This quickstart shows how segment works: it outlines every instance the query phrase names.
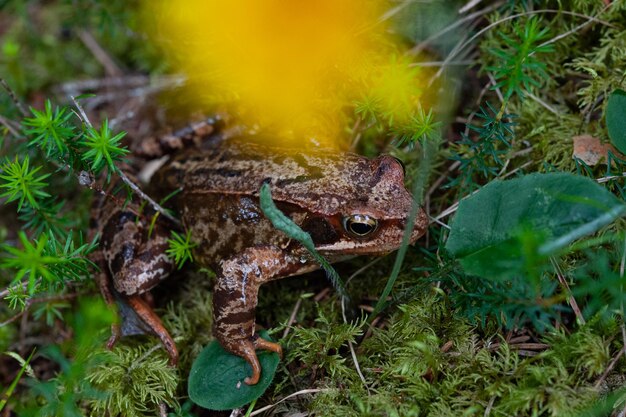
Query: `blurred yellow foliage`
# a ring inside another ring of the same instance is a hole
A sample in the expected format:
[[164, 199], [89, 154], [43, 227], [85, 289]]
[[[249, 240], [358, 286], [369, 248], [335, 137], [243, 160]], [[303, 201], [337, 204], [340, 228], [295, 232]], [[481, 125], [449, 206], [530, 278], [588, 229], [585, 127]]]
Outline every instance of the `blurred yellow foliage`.
[[201, 108], [219, 103], [232, 103], [231, 112], [249, 125], [258, 124], [280, 137], [299, 141], [309, 139], [326, 146], [330, 145], [341, 146], [347, 121], [355, 101], [366, 96], [373, 98], [385, 114], [393, 114], [393, 120], [406, 119], [416, 108], [420, 90], [419, 72], [398, 55], [384, 19], [379, 18], [384, 12], [384, 2], [372, 0], [154, 0], [144, 2], [144, 14], [148, 32], [171, 60], [173, 67], [189, 77], [189, 98]]

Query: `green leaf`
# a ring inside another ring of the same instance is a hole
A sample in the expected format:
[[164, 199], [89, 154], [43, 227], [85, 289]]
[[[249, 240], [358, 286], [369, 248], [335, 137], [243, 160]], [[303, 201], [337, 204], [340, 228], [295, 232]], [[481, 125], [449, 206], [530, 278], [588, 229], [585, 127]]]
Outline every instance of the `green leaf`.
[[451, 232], [445, 247], [451, 255], [458, 258], [467, 273], [489, 278], [506, 279], [523, 274], [536, 273], [538, 268], [548, 257], [577, 239], [592, 233], [626, 213], [626, 205], [605, 189], [590, 179], [566, 173], [534, 174], [507, 181], [493, 181], [474, 195], [461, 202], [457, 213], [451, 224]]
[[[188, 389], [189, 398], [195, 403], [205, 408], [213, 410], [228, 410], [240, 407], [260, 397], [268, 387], [273, 379], [280, 359], [277, 353], [262, 351], [257, 352], [262, 369], [261, 377], [257, 385], [246, 385], [243, 380], [253, 372], [250, 366], [243, 358], [227, 353], [215, 339], [201, 352], [194, 362], [189, 376]], [[267, 340], [269, 340], [266, 332], [260, 332], [260, 336]]]
[[612, 143], [621, 153], [626, 154], [626, 92], [619, 89], [617, 89], [610, 94], [606, 111], [606, 122], [608, 133]]

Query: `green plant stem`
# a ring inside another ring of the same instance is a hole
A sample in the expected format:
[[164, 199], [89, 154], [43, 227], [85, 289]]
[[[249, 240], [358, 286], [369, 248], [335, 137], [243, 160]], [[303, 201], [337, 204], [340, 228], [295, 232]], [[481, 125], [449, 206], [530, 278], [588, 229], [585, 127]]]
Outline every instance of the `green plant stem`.
[[413, 202], [409, 215], [408, 221], [403, 236], [402, 242], [397, 254], [392, 270], [386, 285], [380, 297], [368, 319], [368, 324], [381, 312], [386, 305], [386, 300], [392, 290], [399, 273], [408, 248], [409, 242], [418, 213], [422, 202], [424, 186], [429, 175], [432, 159], [435, 157], [438, 141], [426, 139], [422, 141], [423, 154], [423, 158], [421, 162], [412, 188]]
[[244, 417], [249, 417], [252, 412], [253, 411], [257, 401], [257, 399], [256, 399], [252, 401], [249, 406]]

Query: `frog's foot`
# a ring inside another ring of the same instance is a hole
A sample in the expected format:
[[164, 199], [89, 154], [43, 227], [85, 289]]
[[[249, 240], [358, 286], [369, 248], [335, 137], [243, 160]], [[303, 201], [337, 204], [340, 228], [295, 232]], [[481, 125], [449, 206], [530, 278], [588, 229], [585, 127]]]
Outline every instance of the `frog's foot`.
[[136, 295], [132, 296], [128, 296], [126, 300], [128, 304], [137, 314], [161, 341], [169, 356], [170, 360], [170, 365], [175, 366], [178, 361], [178, 352], [174, 341], [156, 313], [152, 309], [140, 296]]
[[253, 342], [255, 349], [259, 349], [266, 350], [277, 353], [280, 357], [281, 359], [282, 357], [282, 348], [280, 344], [268, 341], [260, 337], [257, 337]]
[[245, 338], [247, 339], [230, 340], [226, 341], [222, 344], [226, 351], [242, 358], [249, 363], [252, 369], [252, 375], [244, 379], [244, 382], [248, 385], [254, 385], [258, 383], [261, 373], [261, 366], [255, 351], [255, 341], [251, 338]]

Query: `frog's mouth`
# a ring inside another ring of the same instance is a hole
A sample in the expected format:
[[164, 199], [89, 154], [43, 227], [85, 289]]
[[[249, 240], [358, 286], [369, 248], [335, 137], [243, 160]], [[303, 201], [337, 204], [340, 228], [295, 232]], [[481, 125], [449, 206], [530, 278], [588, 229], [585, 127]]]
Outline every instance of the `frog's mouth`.
[[[373, 236], [369, 239], [358, 239], [347, 237], [333, 243], [318, 245], [317, 248], [323, 256], [334, 257], [342, 254], [349, 255], [370, 255], [379, 256], [388, 254], [396, 250], [401, 246], [404, 233], [404, 229], [398, 224], [395, 226], [385, 225]], [[424, 228], [414, 227], [413, 231], [409, 240], [409, 244], [412, 245], [424, 234]]]

